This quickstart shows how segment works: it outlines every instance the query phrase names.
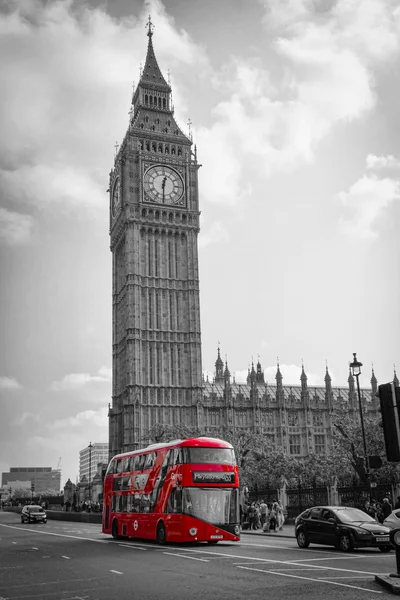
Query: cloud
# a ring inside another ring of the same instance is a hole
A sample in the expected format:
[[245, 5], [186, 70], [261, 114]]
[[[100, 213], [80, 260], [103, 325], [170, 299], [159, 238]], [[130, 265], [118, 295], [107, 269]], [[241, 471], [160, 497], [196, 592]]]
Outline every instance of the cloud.
[[25, 411], [15, 419], [14, 424], [19, 427], [30, 421], [32, 421], [38, 424], [41, 422], [41, 416], [37, 413], [34, 414], [30, 412], [26, 411]]
[[[195, 135], [205, 156], [215, 156], [219, 159], [208, 161], [204, 168], [202, 192], [208, 201], [236, 205], [253, 191], [243, 187], [243, 181], [249, 181], [243, 170], [251, 164], [265, 180], [273, 171], [293, 169], [302, 164], [313, 161], [317, 146], [339, 122], [349, 123], [366, 115], [376, 105], [375, 72], [399, 53], [399, 15], [393, 1], [369, 0], [362, 2], [339, 0], [335, 2], [316, 2], [309, 0], [264, 0], [266, 38], [266, 55], [262, 61], [256, 56], [246, 62], [233, 55], [212, 78], [213, 86], [226, 97], [214, 108], [213, 114], [215, 121], [209, 128], [200, 129]], [[273, 71], [263, 67], [264, 63], [275, 65]]]
[[92, 410], [86, 410], [79, 413], [77, 415], [55, 420], [47, 426], [54, 430], [74, 428], [80, 429], [83, 426], [87, 427], [88, 424], [98, 427], [104, 427], [108, 425], [108, 407], [103, 407], [96, 411]]
[[11, 377], [1, 376], [0, 379], [0, 390], [17, 390], [22, 389], [22, 386], [15, 378]]
[[202, 234], [199, 238], [199, 246], [200, 248], [208, 246], [215, 243], [224, 243], [229, 241], [229, 234], [223, 224], [219, 222], [213, 222], [210, 228], [206, 227]]
[[366, 158], [366, 169], [367, 173], [362, 175], [346, 192], [342, 191], [336, 196], [343, 206], [345, 214], [341, 217], [339, 225], [343, 233], [363, 239], [374, 239], [378, 237], [378, 222], [393, 201], [400, 200], [400, 178], [382, 177], [379, 172], [385, 168], [396, 168], [400, 167], [400, 161], [391, 155], [378, 157], [371, 154]]
[[112, 376], [112, 369], [104, 366], [101, 367], [96, 375], [91, 375], [88, 373], [74, 373], [66, 375], [59, 381], [54, 381], [51, 385], [51, 389], [56, 392], [63, 391], [75, 390], [92, 383], [110, 383]]
[[[127, 128], [132, 80], [136, 78], [138, 67], [143, 58], [146, 41], [144, 24], [150, 11], [157, 24], [157, 40], [160, 50], [168, 59], [168, 64], [182, 75], [174, 85], [174, 95], [184, 102], [187, 71], [200, 72], [207, 67], [204, 54], [185, 32], [177, 29], [172, 18], [167, 15], [163, 5], [158, 0], [146, 1], [136, 15], [117, 19], [107, 14], [104, 7], [91, 7], [86, 3], [77, 3], [72, 0], [56, 0], [49, 2], [14, 0], [0, 15], [0, 51], [2, 58], [0, 69], [0, 128], [2, 132], [0, 143], [0, 184], [4, 202], [25, 206], [54, 204], [58, 212], [85, 207], [106, 219], [108, 215], [106, 191], [115, 138], [122, 139]], [[31, 228], [29, 217], [25, 217], [25, 232]]]
[[11, 211], [0, 207], [0, 242], [5, 245], [14, 246], [19, 246], [24, 245], [30, 242], [34, 232], [35, 222], [32, 216]]
[[395, 158], [393, 155], [383, 156], [378, 156], [371, 154], [369, 154], [366, 159], [366, 169], [369, 170], [394, 169], [400, 169], [400, 159]]

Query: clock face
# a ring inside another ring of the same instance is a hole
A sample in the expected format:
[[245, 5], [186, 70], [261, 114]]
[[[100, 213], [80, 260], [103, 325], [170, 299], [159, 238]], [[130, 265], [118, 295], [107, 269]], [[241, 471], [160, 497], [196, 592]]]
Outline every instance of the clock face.
[[112, 197], [111, 208], [112, 212], [112, 216], [115, 217], [116, 214], [120, 204], [120, 191], [119, 178], [117, 177], [115, 181], [113, 186]]
[[181, 176], [173, 169], [167, 166], [161, 165], [157, 165], [148, 168], [145, 172], [143, 182], [144, 190], [148, 200], [163, 204], [184, 205], [184, 184]]

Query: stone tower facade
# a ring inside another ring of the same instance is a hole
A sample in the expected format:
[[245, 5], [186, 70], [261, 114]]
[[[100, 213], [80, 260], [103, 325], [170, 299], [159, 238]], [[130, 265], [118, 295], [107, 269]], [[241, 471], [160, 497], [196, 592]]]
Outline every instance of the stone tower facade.
[[129, 127], [116, 155], [109, 182], [110, 200], [110, 231], [112, 258], [113, 330], [113, 374], [112, 405], [109, 410], [109, 455], [137, 448], [146, 443], [146, 433], [155, 423], [181, 424], [198, 427], [199, 417], [198, 412], [202, 394], [202, 378], [198, 256], [199, 210], [197, 156], [192, 150], [192, 140], [177, 125], [171, 100], [171, 88], [161, 72], [154, 53], [152, 25], [149, 19], [147, 57], [138, 85], [133, 95]]

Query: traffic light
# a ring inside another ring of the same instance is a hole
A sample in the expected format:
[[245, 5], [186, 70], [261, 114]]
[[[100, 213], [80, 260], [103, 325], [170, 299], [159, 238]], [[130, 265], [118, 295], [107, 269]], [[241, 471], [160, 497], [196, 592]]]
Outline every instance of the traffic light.
[[400, 461], [400, 388], [395, 387], [393, 383], [381, 384], [378, 389], [380, 401], [380, 407], [382, 415], [382, 422], [384, 434], [386, 453], [388, 461], [395, 462]]

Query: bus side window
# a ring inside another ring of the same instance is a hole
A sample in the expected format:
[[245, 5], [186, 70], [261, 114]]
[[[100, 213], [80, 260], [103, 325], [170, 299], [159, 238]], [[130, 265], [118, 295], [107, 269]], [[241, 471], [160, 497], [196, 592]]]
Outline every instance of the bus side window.
[[144, 461], [145, 457], [144, 455], [138, 455], [136, 458], [136, 469], [134, 470], [143, 470]]
[[184, 448], [176, 448], [174, 451], [174, 464], [183, 464], [184, 462], [183, 452]]
[[122, 473], [123, 471], [122, 472], [123, 463], [122, 459], [120, 459], [116, 461], [116, 473]]
[[149, 513], [150, 511], [150, 495], [148, 494], [142, 494], [141, 497], [140, 512], [143, 513]]
[[140, 500], [141, 496], [139, 494], [135, 494], [133, 497], [132, 508], [132, 512], [136, 513], [140, 512]]
[[121, 496], [113, 496], [112, 503], [112, 511], [115, 512], [120, 512], [120, 500]]
[[135, 458], [134, 456], [127, 458], [127, 471], [130, 472], [134, 470], [133, 468], [135, 460]]
[[109, 465], [107, 472], [107, 474], [114, 474], [118, 471], [116, 471], [117, 462], [116, 460], [112, 460]]
[[178, 514], [182, 513], [182, 488], [172, 488], [168, 501], [166, 509], [166, 513], [178, 513]]
[[152, 453], [145, 455], [144, 469], [148, 469], [153, 467], [155, 461], [156, 455], [155, 453]]
[[162, 463], [162, 468], [164, 469], [168, 466], [169, 466], [171, 458], [172, 451], [170, 450], [168, 450], [164, 458], [163, 465]]
[[128, 496], [126, 495], [122, 495], [124, 496], [120, 496], [120, 511], [118, 512], [127, 512], [127, 500]]
[[182, 459], [182, 464], [186, 464], [190, 463], [188, 449], [185, 447], [181, 448], [180, 448]]

